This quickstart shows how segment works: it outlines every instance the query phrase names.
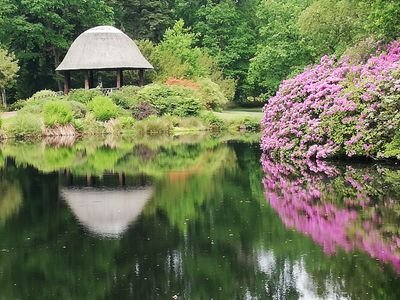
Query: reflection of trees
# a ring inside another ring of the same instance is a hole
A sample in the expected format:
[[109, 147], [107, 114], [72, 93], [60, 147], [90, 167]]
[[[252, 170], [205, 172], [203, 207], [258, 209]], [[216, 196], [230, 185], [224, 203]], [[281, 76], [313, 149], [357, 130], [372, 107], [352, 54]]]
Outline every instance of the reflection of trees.
[[19, 186], [15, 184], [8, 181], [2, 180], [0, 176], [0, 224], [4, 224], [7, 220], [9, 218], [18, 212], [21, 206], [22, 202], [22, 197], [21, 192]]
[[200, 154], [202, 150], [213, 147], [220, 142], [211, 138], [203, 138], [202, 142], [197, 144], [189, 141], [182, 143], [177, 140], [168, 140], [154, 137], [140, 143], [137, 141], [127, 141], [123, 140], [117, 141], [104, 141], [93, 139], [78, 141], [71, 146], [65, 146], [55, 147], [47, 145], [44, 143], [29, 144], [25, 143], [8, 143], [1, 146], [1, 152], [7, 157], [12, 157], [18, 166], [32, 166], [44, 173], [48, 173], [67, 170], [67, 172], [76, 176], [102, 176], [105, 172], [118, 173], [132, 175], [144, 174], [151, 177], [159, 178], [172, 169], [186, 168], [192, 164], [192, 160], [197, 158]]
[[[61, 173], [42, 174], [29, 168], [15, 167], [10, 162], [2, 179], [19, 186], [24, 202], [17, 214], [12, 214], [0, 229], [0, 249], [8, 250], [0, 253], [0, 275], [1, 297], [8, 299], [114, 299], [169, 299], [177, 293], [183, 299], [242, 299], [246, 298], [271, 299], [296, 299], [307, 294], [311, 298], [345, 297], [359, 299], [399, 299], [399, 280], [395, 278], [391, 269], [383, 267], [364, 252], [344, 252], [340, 247], [330, 256], [308, 236], [287, 228], [272, 207], [266, 203], [261, 181], [263, 177], [271, 176], [271, 181], [264, 191], [287, 197], [294, 195], [306, 198], [313, 195], [310, 206], [325, 205], [333, 211], [350, 210], [356, 212], [355, 228], [360, 228], [375, 213], [381, 222], [375, 222], [373, 229], [381, 234], [385, 230], [385, 237], [395, 236], [396, 206], [390, 199], [396, 199], [397, 172], [373, 168], [344, 169], [344, 174], [358, 182], [366, 175], [372, 178], [361, 192], [365, 210], [354, 204], [359, 192], [347, 187], [339, 169], [318, 165], [312, 166], [313, 170], [323, 170], [331, 175], [305, 177], [301, 184], [293, 185], [299, 177], [314, 173], [285, 164], [274, 170], [271, 165], [272, 175], [264, 175], [259, 166], [258, 145], [219, 143], [214, 140], [206, 140], [201, 143], [127, 144], [100, 147], [94, 143], [75, 144], [78, 162], [65, 172], [75, 174], [73, 185], [85, 186], [87, 169], [101, 171], [101, 161], [108, 160], [105, 164], [114, 171], [149, 175], [155, 190], [153, 200], [119, 240], [100, 239], [88, 234], [79, 226], [65, 202], [60, 199], [60, 183], [67, 182], [70, 175]], [[118, 174], [111, 179], [107, 173], [99, 185], [118, 189]], [[82, 167], [90, 155], [96, 156], [100, 148], [101, 155], [88, 165], [100, 167]], [[316, 198], [317, 188], [310, 190], [311, 184], [316, 185], [322, 197]], [[346, 231], [350, 242], [357, 232]], [[126, 180], [135, 183], [135, 176], [127, 176]], [[328, 214], [324, 221], [337, 220]], [[114, 153], [107, 159], [106, 151]]]
[[2, 182], [19, 182], [19, 189], [24, 201], [19, 213], [8, 220], [0, 229], [0, 250], [0, 276], [1, 298], [8, 299], [102, 299], [105, 293], [112, 285], [110, 262], [118, 245], [118, 241], [103, 241], [85, 235], [76, 224], [71, 212], [59, 201], [58, 177], [53, 174], [49, 175], [43, 175], [31, 169], [16, 168], [8, 165]]
[[[233, 172], [236, 166], [236, 153], [226, 146], [220, 146], [213, 149], [207, 149], [203, 150], [199, 153], [193, 151], [187, 151], [185, 155], [185, 159], [190, 161], [191, 165], [186, 165], [179, 163], [171, 164], [171, 159], [165, 159], [166, 162], [169, 161], [168, 168], [162, 167], [165, 173], [164, 178], [157, 183], [157, 188], [153, 200], [147, 210], [147, 214], [153, 214], [157, 210], [164, 213], [167, 217], [171, 224], [185, 231], [187, 222], [197, 219], [195, 218], [209, 217], [204, 215], [200, 208], [202, 204], [215, 198], [220, 198], [223, 193], [224, 175], [228, 172]], [[194, 152], [194, 156], [189, 155]]]

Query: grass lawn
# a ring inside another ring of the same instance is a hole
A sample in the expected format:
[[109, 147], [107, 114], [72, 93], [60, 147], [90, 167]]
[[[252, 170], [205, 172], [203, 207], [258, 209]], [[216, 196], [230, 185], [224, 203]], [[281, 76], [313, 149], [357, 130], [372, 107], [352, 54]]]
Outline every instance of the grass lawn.
[[226, 110], [222, 112], [214, 112], [215, 115], [220, 118], [227, 121], [234, 120], [241, 120], [245, 118], [249, 118], [254, 119], [261, 120], [263, 115], [262, 110], [261, 108], [238, 108], [234, 109]]

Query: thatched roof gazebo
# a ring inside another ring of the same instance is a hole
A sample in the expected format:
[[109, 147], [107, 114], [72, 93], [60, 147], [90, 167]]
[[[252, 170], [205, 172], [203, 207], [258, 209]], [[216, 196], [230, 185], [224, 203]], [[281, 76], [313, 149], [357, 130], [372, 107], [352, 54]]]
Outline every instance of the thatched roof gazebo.
[[115, 27], [109, 26], [99, 26], [90, 29], [81, 34], [72, 44], [63, 60], [56, 70], [64, 73], [64, 93], [68, 94], [70, 85], [70, 71], [84, 71], [85, 75], [85, 89], [89, 89], [94, 87], [93, 80], [93, 71], [100, 70], [113, 70], [117, 72], [116, 88], [120, 88], [123, 84], [123, 70], [139, 70], [140, 84], [143, 85], [144, 70], [149, 69], [153, 69], [153, 66], [148, 62], [132, 39]]

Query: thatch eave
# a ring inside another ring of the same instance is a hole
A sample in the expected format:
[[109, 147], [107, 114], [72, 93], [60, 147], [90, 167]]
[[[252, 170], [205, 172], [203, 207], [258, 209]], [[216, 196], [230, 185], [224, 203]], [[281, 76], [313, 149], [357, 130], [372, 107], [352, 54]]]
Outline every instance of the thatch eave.
[[64, 59], [56, 69], [58, 71], [100, 70], [144, 70], [153, 69], [153, 67], [142, 54], [134, 41], [121, 31], [111, 26], [99, 26], [88, 30], [81, 34], [73, 43], [69, 49]]

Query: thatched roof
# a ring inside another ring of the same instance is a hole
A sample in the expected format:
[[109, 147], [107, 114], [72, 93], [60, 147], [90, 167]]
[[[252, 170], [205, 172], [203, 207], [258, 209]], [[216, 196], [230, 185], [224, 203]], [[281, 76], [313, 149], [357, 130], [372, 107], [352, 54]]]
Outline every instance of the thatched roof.
[[141, 53], [136, 44], [125, 34], [117, 28], [110, 26], [99, 26], [88, 30], [83, 33], [74, 41], [61, 64], [57, 67], [56, 71], [79, 70], [91, 70], [114, 69], [153, 69], [153, 67]]
[[97, 235], [105, 237], [119, 237], [128, 227], [141, 213], [145, 205], [152, 195], [154, 190], [150, 187], [137, 189], [107, 190], [95, 188], [73, 189], [75, 188], [63, 188], [62, 193], [63, 197], [80, 223], [86, 227], [91, 232]]

